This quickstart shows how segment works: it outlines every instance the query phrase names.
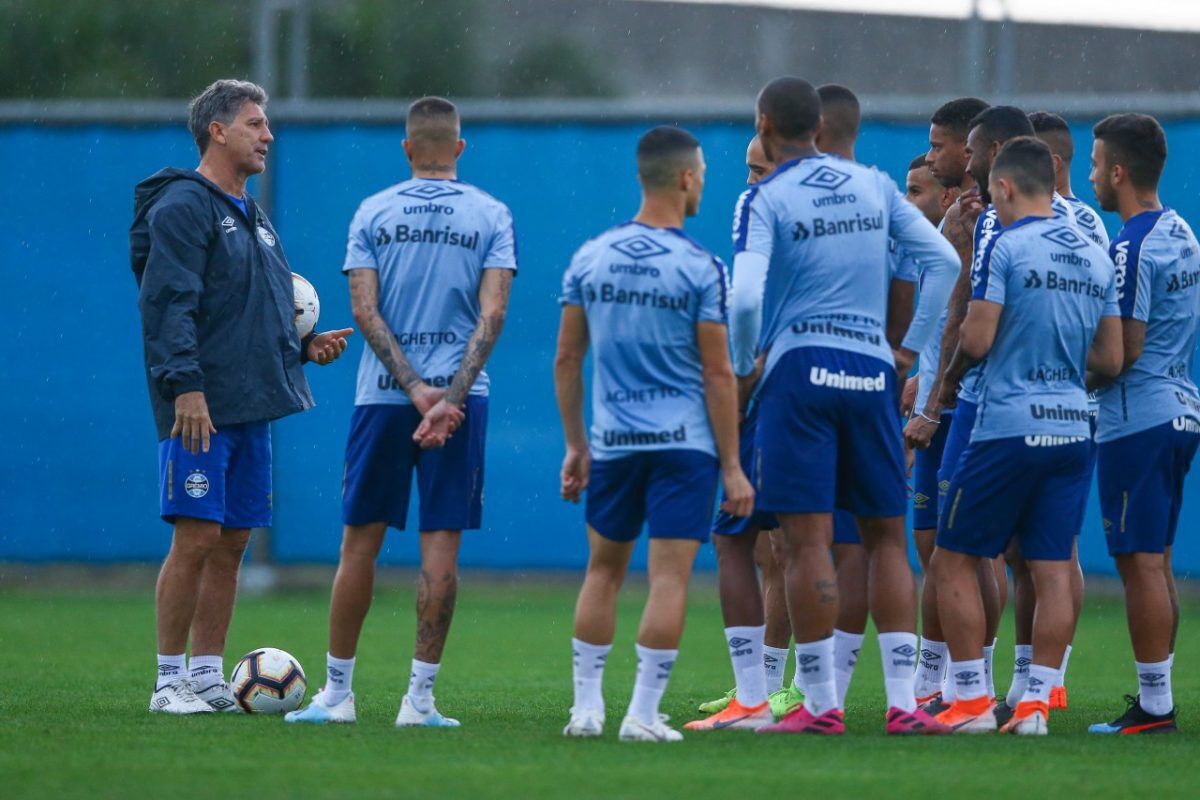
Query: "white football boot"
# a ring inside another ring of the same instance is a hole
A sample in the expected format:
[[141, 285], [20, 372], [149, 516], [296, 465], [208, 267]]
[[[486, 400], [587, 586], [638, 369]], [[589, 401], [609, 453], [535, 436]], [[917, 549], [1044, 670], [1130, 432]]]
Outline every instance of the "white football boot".
[[213, 708], [206, 702], [198, 697], [193, 690], [188, 678], [181, 676], [173, 681], [155, 689], [149, 703], [149, 711], [153, 713], [163, 713], [183, 715], [201, 713], [214, 713]]
[[192, 681], [191, 686], [196, 696], [208, 704], [214, 711], [222, 713], [242, 713], [242, 709], [236, 700], [228, 683], [222, 681], [211, 685], [203, 689], [198, 689], [198, 682]]
[[572, 707], [568, 724], [563, 730], [563, 735], [569, 737], [590, 738], [602, 735], [605, 718], [604, 710], [586, 709], [577, 710]]
[[285, 716], [285, 722], [292, 723], [325, 724], [330, 723], [356, 723], [356, 711], [354, 695], [350, 692], [341, 702], [332, 705], [328, 703], [324, 688], [314, 696], [308, 706], [304, 709], [288, 712]]
[[680, 732], [668, 726], [666, 722], [669, 718], [664, 714], [660, 714], [657, 720], [652, 724], [648, 725], [632, 715], [627, 715], [622, 722], [619, 733], [619, 741], [660, 742], [675, 742], [682, 741], [684, 737]]
[[439, 728], [443, 727], [456, 728], [462, 724], [457, 720], [445, 717], [436, 709], [434, 699], [430, 696], [426, 710], [421, 710], [407, 693], [402, 700], [402, 704], [395, 722], [395, 727], [432, 727]]

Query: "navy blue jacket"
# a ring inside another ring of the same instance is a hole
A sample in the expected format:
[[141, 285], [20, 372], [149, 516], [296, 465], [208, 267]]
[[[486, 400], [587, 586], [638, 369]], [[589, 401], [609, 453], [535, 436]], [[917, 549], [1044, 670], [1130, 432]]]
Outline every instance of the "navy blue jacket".
[[181, 393], [203, 390], [214, 427], [271, 420], [313, 407], [313, 400], [302, 367], [302, 348], [296, 329], [291, 271], [274, 228], [248, 194], [246, 214], [216, 185], [194, 170], [166, 168], [138, 184], [135, 190], [135, 218], [130, 230], [131, 264], [138, 283], [147, 379], [159, 439], [169, 438], [175, 419], [174, 400]]

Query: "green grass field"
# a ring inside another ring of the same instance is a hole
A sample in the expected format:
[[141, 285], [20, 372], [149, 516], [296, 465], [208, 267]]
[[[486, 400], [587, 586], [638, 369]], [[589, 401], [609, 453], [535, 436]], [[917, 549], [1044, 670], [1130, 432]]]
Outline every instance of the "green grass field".
[[[443, 711], [464, 721], [457, 731], [396, 731], [391, 725], [406, 684], [411, 643], [413, 595], [406, 591], [382, 591], [367, 624], [355, 677], [360, 722], [354, 727], [286, 727], [278, 717], [211, 716], [178, 719], [146, 713], [154, 667], [153, 612], [151, 593], [7, 590], [0, 597], [0, 797], [503, 797], [595, 797], [808, 796], [1067, 797], [1200, 797], [1196, 730], [1200, 732], [1200, 679], [1191, 669], [1200, 653], [1188, 621], [1200, 607], [1187, 607], [1174, 684], [1184, 733], [1171, 737], [1099, 737], [1086, 734], [1086, 724], [1113, 716], [1134, 684], [1122, 607], [1111, 599], [1088, 601], [1076, 642], [1068, 683], [1071, 708], [1053, 717], [1051, 736], [1041, 741], [998, 736], [893, 740], [882, 736], [883, 699], [877, 648], [869, 636], [848, 700], [848, 736], [836, 739], [756, 736], [739, 732], [692, 735], [677, 745], [621, 744], [615, 738], [635, 669], [631, 643], [644, 590], [635, 584], [628, 589], [606, 680], [609, 728], [602, 741], [566, 741], [559, 735], [571, 701], [569, 640], [575, 586], [561, 583], [492, 583], [466, 576], [437, 694]], [[289, 650], [303, 662], [316, 689], [323, 676], [328, 595], [324, 591], [242, 599], [232, 628], [226, 669], [243, 652], [265, 644]], [[731, 683], [714, 586], [706, 580], [694, 587], [687, 632], [664, 708], [678, 724], [694, 717], [695, 704], [723, 693]], [[1007, 620], [1001, 636], [998, 683], [1008, 687], [1012, 627]]]

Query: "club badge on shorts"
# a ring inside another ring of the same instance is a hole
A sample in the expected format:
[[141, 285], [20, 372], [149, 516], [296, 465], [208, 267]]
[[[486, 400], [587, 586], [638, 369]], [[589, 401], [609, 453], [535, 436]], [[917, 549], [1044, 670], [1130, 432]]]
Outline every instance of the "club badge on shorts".
[[185, 491], [188, 496], [194, 499], [199, 499], [205, 497], [208, 493], [210, 484], [208, 478], [201, 472], [197, 470], [189, 474], [184, 482]]

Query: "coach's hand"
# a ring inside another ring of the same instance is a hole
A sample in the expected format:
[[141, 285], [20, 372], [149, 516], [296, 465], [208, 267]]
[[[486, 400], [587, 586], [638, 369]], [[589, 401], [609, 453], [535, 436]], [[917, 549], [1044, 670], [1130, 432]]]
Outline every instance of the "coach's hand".
[[347, 345], [346, 338], [354, 332], [352, 328], [323, 332], [317, 335], [309, 342], [306, 354], [309, 360], [323, 366], [332, 363], [345, 351]]
[[918, 376], [913, 376], [906, 381], [901, 393], [900, 405], [900, 409], [902, 416], [907, 417], [912, 415], [915, 404], [915, 400], [918, 393]]
[[589, 482], [591, 462], [590, 451], [585, 447], [581, 449], [568, 447], [562, 465], [560, 475], [561, 485], [560, 492], [563, 499], [573, 503], [579, 503], [583, 491], [587, 488]]
[[413, 440], [419, 444], [423, 449], [441, 448], [459, 426], [465, 417], [463, 410], [457, 406], [448, 404], [443, 396], [424, 416], [413, 436]]
[[436, 405], [442, 400], [446, 393], [444, 389], [434, 388], [421, 381], [411, 388], [409, 394], [414, 406], [423, 417]]
[[203, 391], [193, 391], [180, 394], [175, 399], [176, 418], [171, 433], [171, 437], [180, 436], [183, 447], [194, 455], [201, 451], [207, 453], [210, 448], [210, 435], [218, 433], [211, 421]]
[[928, 448], [940, 424], [932, 422], [921, 415], [910, 418], [904, 429], [904, 438], [906, 446], [914, 450]]
[[742, 468], [740, 463], [722, 469], [722, 480], [726, 498], [721, 505], [721, 509], [736, 517], [748, 517], [752, 514], [754, 507], [754, 491]]

